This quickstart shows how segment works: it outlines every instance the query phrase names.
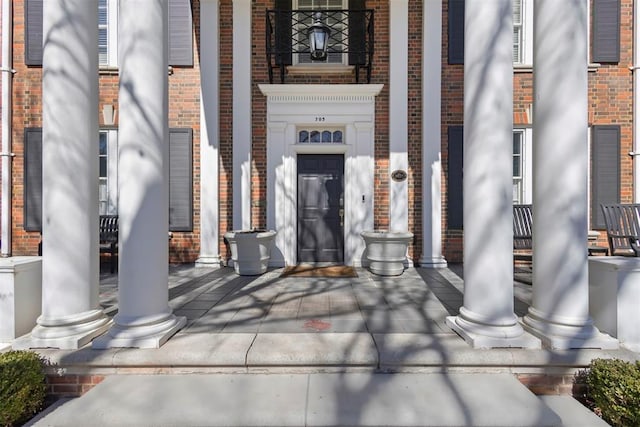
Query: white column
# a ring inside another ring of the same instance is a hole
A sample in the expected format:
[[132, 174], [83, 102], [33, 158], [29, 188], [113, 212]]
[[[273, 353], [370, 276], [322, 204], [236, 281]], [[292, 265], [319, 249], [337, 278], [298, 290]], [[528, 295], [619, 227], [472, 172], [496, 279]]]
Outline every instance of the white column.
[[540, 341], [525, 333], [514, 313], [512, 250], [512, 113], [513, 109], [512, 22], [512, 0], [467, 0], [465, 4], [464, 119], [464, 175], [463, 179], [464, 225], [464, 304], [458, 316], [447, 318], [447, 324], [475, 348], [508, 347], [540, 347]]
[[128, 347], [157, 348], [186, 323], [186, 318], [174, 316], [168, 302], [168, 98], [167, 1], [127, 0], [119, 3], [119, 42], [118, 46], [120, 74], [119, 103], [120, 111], [119, 142], [119, 310], [114, 320], [115, 324], [106, 335], [94, 340], [93, 348]]
[[251, 57], [252, 47], [251, 16], [252, 0], [233, 0], [233, 129], [233, 229], [249, 229], [251, 225], [251, 122]]
[[419, 262], [421, 267], [438, 268], [447, 266], [447, 262], [442, 253], [442, 228], [441, 217], [442, 213], [441, 196], [441, 94], [442, 46], [442, 0], [423, 0], [423, 49], [424, 55], [422, 69], [422, 119], [423, 126], [422, 135], [422, 255]]
[[[408, 172], [408, 0], [390, 0], [389, 32], [390, 36], [389, 59], [390, 72], [389, 115], [389, 130], [390, 172], [399, 171]], [[390, 178], [389, 184], [390, 190], [389, 210], [390, 214], [390, 230], [408, 232], [408, 182], [406, 178], [400, 182]]]
[[200, 82], [201, 88], [200, 117], [200, 254], [195, 263], [197, 267], [220, 267], [219, 239], [219, 4], [218, 0], [200, 0]]
[[12, 190], [12, 117], [12, 82], [15, 71], [11, 68], [13, 64], [12, 55], [13, 9], [12, 1], [2, 1], [1, 33], [2, 45], [0, 72], [2, 81], [0, 106], [2, 105], [0, 121], [1, 127], [1, 153], [0, 214], [0, 257], [10, 257], [12, 252], [12, 204], [11, 200]]
[[108, 328], [110, 322], [99, 306], [98, 199], [98, 103], [97, 0], [53, 0], [44, 2], [43, 13], [44, 47], [43, 56], [43, 218], [42, 312], [29, 340], [17, 343], [15, 347], [52, 347], [70, 349], [82, 347]]
[[545, 345], [559, 349], [591, 347], [615, 348], [618, 342], [600, 333], [594, 326], [588, 311], [588, 261], [586, 247], [588, 224], [587, 220], [588, 170], [588, 139], [587, 24], [587, 0], [560, 1], [554, 0], [538, 0], [535, 5], [534, 38], [534, 57], [533, 204], [533, 300], [524, 322], [528, 330], [542, 339]]

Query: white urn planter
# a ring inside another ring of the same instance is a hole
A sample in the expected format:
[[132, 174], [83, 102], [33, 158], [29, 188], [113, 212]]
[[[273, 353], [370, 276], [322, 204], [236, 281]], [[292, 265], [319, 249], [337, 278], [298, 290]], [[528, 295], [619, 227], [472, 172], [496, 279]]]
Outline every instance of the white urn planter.
[[276, 235], [276, 231], [270, 230], [237, 230], [225, 233], [224, 238], [229, 242], [235, 272], [240, 275], [259, 275], [266, 272], [270, 258], [270, 254], [274, 239]]
[[413, 238], [413, 233], [407, 232], [398, 232], [382, 230], [375, 230], [373, 231], [363, 231], [361, 234], [365, 242], [366, 248], [365, 252], [368, 263], [368, 268], [372, 273], [383, 276], [394, 276], [401, 275], [404, 271], [408, 246]]

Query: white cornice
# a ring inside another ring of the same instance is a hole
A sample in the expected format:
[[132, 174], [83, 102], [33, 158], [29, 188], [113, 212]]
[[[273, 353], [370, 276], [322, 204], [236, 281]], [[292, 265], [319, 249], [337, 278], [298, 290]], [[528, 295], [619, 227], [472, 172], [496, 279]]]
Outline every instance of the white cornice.
[[262, 93], [268, 97], [269, 101], [282, 102], [348, 102], [369, 101], [380, 93], [384, 85], [380, 84], [318, 85], [284, 84], [259, 84], [258, 86]]

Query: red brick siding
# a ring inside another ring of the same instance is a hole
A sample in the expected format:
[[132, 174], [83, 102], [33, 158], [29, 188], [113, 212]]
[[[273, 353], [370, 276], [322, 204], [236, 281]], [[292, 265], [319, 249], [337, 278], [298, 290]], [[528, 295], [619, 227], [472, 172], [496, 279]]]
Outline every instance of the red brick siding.
[[[589, 124], [617, 124], [621, 126], [621, 201], [628, 202], [633, 200], [633, 175], [631, 158], [626, 154], [632, 149], [632, 74], [628, 68], [632, 63], [632, 0], [621, 0], [621, 58], [619, 64], [603, 64], [589, 73]], [[12, 195], [13, 255], [36, 254], [40, 235], [23, 231], [23, 136], [25, 127], [41, 126], [41, 68], [24, 66], [24, 2], [14, 1], [14, 67], [17, 71], [13, 81], [13, 152], [17, 153], [13, 161]], [[194, 232], [174, 234], [171, 244], [171, 262], [193, 262], [199, 253], [200, 168], [199, 159], [200, 130], [199, 121], [199, 0], [192, 0], [194, 27], [194, 67], [174, 68], [169, 80], [170, 101], [169, 120], [170, 127], [188, 127], [193, 129]], [[409, 228], [416, 236], [416, 244], [409, 249], [414, 260], [421, 256], [422, 230], [422, 82], [422, 1], [410, 0], [409, 5], [409, 162]], [[383, 83], [385, 88], [376, 99], [374, 227], [387, 229], [389, 221], [389, 3], [382, 0], [369, 0], [366, 6], [375, 10], [376, 40], [371, 83]], [[252, 57], [252, 204], [251, 221], [255, 227], [266, 227], [266, 100], [256, 85], [268, 82], [264, 45], [264, 10], [275, 7], [273, 0], [256, 0], [252, 5], [253, 38]], [[219, 140], [220, 157], [219, 230], [221, 235], [232, 227], [232, 147], [232, 79], [232, 0], [221, 0], [220, 5], [220, 126]], [[462, 262], [462, 231], [449, 229], [447, 223], [447, 128], [463, 122], [463, 65], [448, 65], [447, 52], [447, 1], [443, 0], [442, 99], [442, 138], [443, 250], [448, 262]], [[530, 124], [527, 110], [532, 102], [532, 72], [514, 73], [514, 125]], [[118, 73], [102, 73], [100, 77], [100, 105], [96, 113], [100, 116], [102, 105], [111, 104], [117, 107]], [[309, 83], [338, 84], [355, 83], [352, 75], [299, 75], [286, 77], [286, 83]], [[228, 256], [221, 238], [220, 244], [222, 257]]]

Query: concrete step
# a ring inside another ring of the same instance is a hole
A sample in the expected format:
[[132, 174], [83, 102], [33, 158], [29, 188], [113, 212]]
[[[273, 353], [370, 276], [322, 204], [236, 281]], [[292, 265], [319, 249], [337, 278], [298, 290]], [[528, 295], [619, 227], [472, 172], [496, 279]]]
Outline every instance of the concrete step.
[[285, 374], [117, 375], [112, 375], [82, 397], [65, 401], [30, 424], [37, 426], [280, 426], [520, 426], [604, 425], [575, 406], [576, 400], [538, 398], [509, 374], [421, 373], [350, 373]]

